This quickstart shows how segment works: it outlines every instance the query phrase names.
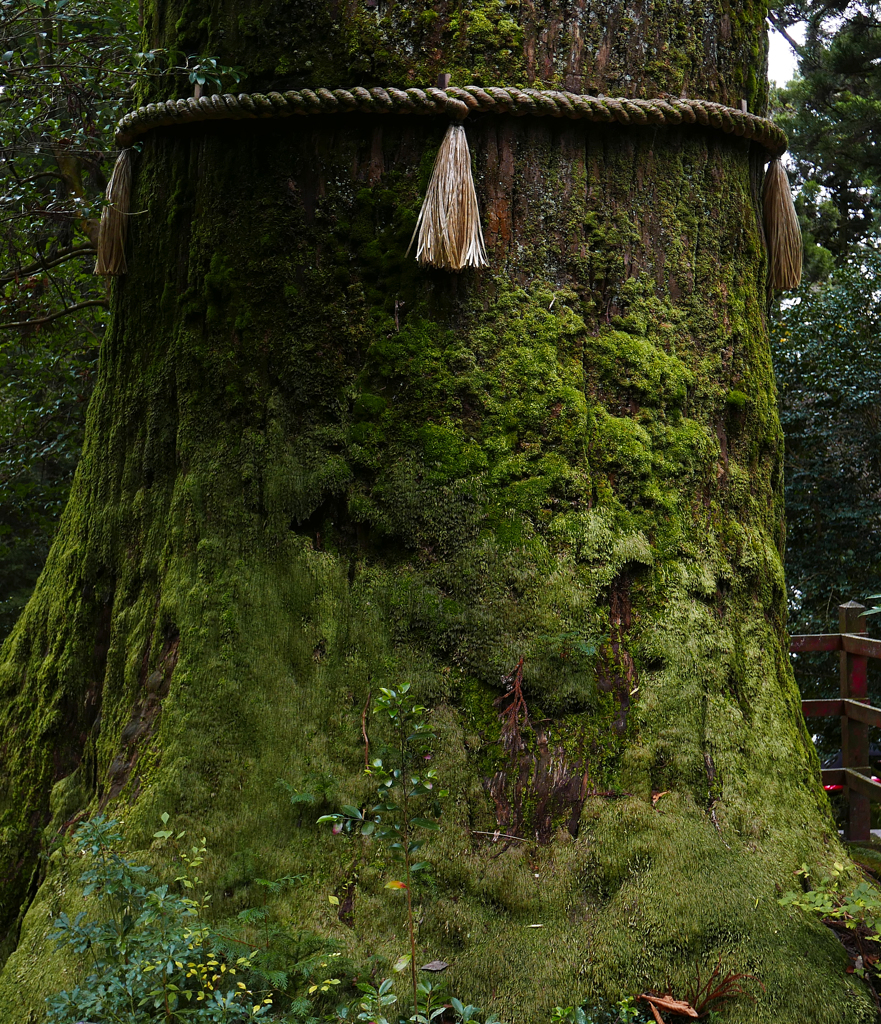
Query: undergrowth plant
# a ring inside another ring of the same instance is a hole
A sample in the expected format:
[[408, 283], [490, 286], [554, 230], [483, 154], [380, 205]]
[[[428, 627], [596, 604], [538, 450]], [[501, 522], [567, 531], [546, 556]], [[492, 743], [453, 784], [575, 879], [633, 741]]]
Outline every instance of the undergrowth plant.
[[778, 900], [781, 905], [798, 908], [834, 926], [843, 927], [851, 932], [860, 954], [854, 972], [865, 979], [868, 970], [878, 979], [881, 975], [881, 971], [866, 947], [866, 942], [881, 943], [881, 892], [865, 880], [857, 881], [855, 869], [836, 861], [830, 873], [815, 876], [805, 863], [795, 873], [804, 880], [808, 890], [789, 891]]
[[[381, 978], [375, 985], [362, 967], [351, 964], [332, 942], [306, 932], [290, 933], [271, 920], [267, 897], [221, 924], [209, 923], [211, 899], [199, 874], [206, 852], [205, 839], [185, 846], [186, 834], [168, 828], [169, 815], [162, 814], [163, 827], [152, 836], [169, 855], [162, 870], [168, 880], [158, 881], [151, 869], [124, 856], [122, 828], [117, 821], [100, 816], [81, 824], [72, 838], [73, 853], [86, 861], [81, 877], [83, 896], [100, 909], [92, 916], [80, 911], [72, 920], [64, 912], [56, 919], [52, 939], [86, 958], [86, 975], [80, 984], [47, 999], [47, 1024], [187, 1024], [243, 1024], [259, 1020], [306, 1024], [502, 1024], [497, 1016], [448, 994], [444, 978], [414, 982], [408, 1006], [398, 1001], [393, 978]], [[414, 859], [422, 844], [419, 830], [438, 828], [437, 821], [420, 815], [440, 813], [435, 771], [423, 768], [433, 735], [427, 723], [427, 712], [404, 689], [382, 692], [373, 706], [386, 716], [391, 738], [368, 769], [376, 781], [380, 801], [364, 813], [351, 806], [322, 819], [343, 830], [381, 839], [403, 867], [404, 882], [389, 883], [391, 888], [408, 888], [427, 864]], [[608, 1008], [555, 1007], [548, 1017], [549, 1024], [639, 1024], [647, 1020], [628, 997]], [[416, 979], [412, 900], [407, 903], [411, 948], [392, 968], [395, 974], [409, 970], [411, 983]], [[273, 880], [254, 879], [264, 898], [301, 883], [302, 875]], [[330, 1004], [341, 994], [344, 1000], [331, 1011]]]
[[386, 883], [386, 888], [403, 891], [406, 897], [406, 912], [410, 951], [399, 962], [410, 967], [413, 1008], [418, 1012], [419, 1000], [419, 984], [416, 972], [416, 949], [412, 893], [414, 875], [430, 868], [429, 861], [416, 859], [424, 843], [422, 832], [439, 830], [440, 800], [448, 795], [447, 790], [436, 790], [437, 772], [430, 766], [432, 741], [435, 737], [430, 725], [428, 709], [416, 702], [410, 691], [410, 684], [404, 684], [397, 690], [382, 688], [372, 704], [372, 713], [387, 726], [388, 736], [382, 748], [382, 756], [373, 758], [365, 770], [376, 782], [377, 802], [365, 811], [351, 805], [344, 805], [339, 812], [321, 816], [318, 823], [333, 823], [335, 830], [374, 838], [384, 844], [403, 869], [403, 880], [395, 879]]
[[635, 1004], [633, 997], [626, 997], [607, 1006], [589, 1006], [584, 1005], [560, 1007], [554, 1007], [549, 1018], [549, 1024], [645, 1024], [654, 1018], [643, 1014]]
[[[236, 1024], [261, 1018], [270, 1011], [271, 998], [254, 997], [243, 978], [251, 966], [251, 958], [243, 955], [231, 963], [216, 954], [212, 934], [205, 915], [209, 897], [196, 873], [206, 852], [204, 841], [177, 852], [184, 871], [173, 880], [184, 892], [175, 892], [171, 884], [158, 884], [147, 867], [130, 862], [121, 852], [122, 835], [118, 821], [99, 816], [80, 825], [74, 837], [74, 850], [87, 861], [80, 878], [85, 898], [100, 907], [100, 915], [90, 918], [84, 910], [71, 919], [64, 912], [57, 918], [51, 938], [87, 958], [89, 973], [81, 984], [48, 998], [48, 1020], [54, 1024], [94, 1021], [109, 1024], [145, 1024], [156, 1021], [175, 1024], [184, 1020], [215, 1024]], [[153, 836], [163, 842], [172, 838], [172, 832], [165, 827]], [[175, 837], [178, 844], [186, 835], [182, 832]], [[168, 824], [168, 814], [162, 815], [163, 825]]]
[[414, 1012], [408, 1016], [394, 1010], [398, 1001], [393, 989], [393, 980], [386, 978], [377, 985], [366, 982], [359, 982], [356, 987], [363, 994], [354, 1009], [359, 1010], [356, 1017], [350, 1008], [342, 1006], [337, 1008], [335, 1020], [340, 1021], [354, 1019], [372, 1024], [430, 1024], [434, 1021], [444, 1024], [448, 1022], [459, 1024], [502, 1024], [496, 1014], [483, 1015], [483, 1009], [474, 1005], [465, 1005], [456, 997], [448, 998], [444, 982], [419, 982]]

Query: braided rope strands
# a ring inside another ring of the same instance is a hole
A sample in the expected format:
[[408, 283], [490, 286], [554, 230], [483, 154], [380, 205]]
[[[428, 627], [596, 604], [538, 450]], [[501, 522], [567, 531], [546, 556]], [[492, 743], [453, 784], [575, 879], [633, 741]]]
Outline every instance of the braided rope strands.
[[[215, 120], [236, 120], [353, 113], [440, 115], [459, 121], [474, 113], [500, 113], [518, 116], [543, 116], [640, 126], [700, 125], [744, 138], [764, 147], [771, 160], [779, 159], [788, 146], [785, 134], [773, 121], [707, 100], [679, 98], [632, 99], [582, 95], [563, 91], [470, 86], [420, 89], [375, 88], [323, 89], [188, 98], [149, 104], [125, 115], [117, 125], [116, 143], [125, 148], [153, 128]], [[421, 262], [458, 270], [452, 249], [440, 242], [441, 186], [445, 179], [468, 208], [454, 218], [468, 224], [473, 216], [480, 231], [475, 198], [473, 206], [469, 190], [460, 179], [441, 175], [432, 206], [422, 208], [417, 257]], [[766, 203], [765, 220], [771, 267], [793, 267], [793, 210], [788, 210], [782, 189], [765, 190], [773, 199]], [[96, 273], [125, 273], [124, 260], [101, 259], [105, 235], [103, 215]], [[465, 246], [471, 257], [459, 266], [482, 266], [486, 261], [482, 236]], [[773, 272], [774, 287], [793, 287], [794, 273]], [[119, 222], [113, 221], [114, 246], [125, 245], [125, 217]], [[452, 193], [442, 203], [453, 203]], [[112, 204], [120, 212], [121, 203]]]
[[457, 271], [467, 267], [479, 267], [487, 265], [487, 261], [476, 194], [472, 177], [470, 152], [464, 130], [460, 124], [453, 124], [449, 128], [440, 148], [410, 246], [418, 235], [416, 257], [420, 263]]
[[771, 160], [766, 174], [763, 189], [763, 215], [769, 254], [769, 277], [772, 287], [779, 290], [797, 289], [801, 280], [803, 247], [800, 227], [793, 201], [788, 177], [780, 159]]
[[424, 89], [369, 88], [301, 90], [282, 93], [225, 95], [167, 101], [138, 108], [123, 117], [117, 125], [116, 143], [127, 147], [141, 135], [157, 127], [221, 119], [250, 119], [346, 113], [445, 115], [461, 119], [472, 113], [508, 113], [517, 116], [551, 116], [627, 125], [662, 125], [698, 124], [755, 141], [767, 149], [772, 157], [781, 155], [787, 148], [786, 134], [772, 121], [709, 101], [697, 99], [635, 99], [599, 97], [544, 90], [470, 86]]
[[119, 155], [106, 190], [106, 202], [101, 214], [97, 259], [94, 274], [104, 276], [113, 276], [127, 273], [125, 253], [131, 191], [133, 150], [125, 147]]

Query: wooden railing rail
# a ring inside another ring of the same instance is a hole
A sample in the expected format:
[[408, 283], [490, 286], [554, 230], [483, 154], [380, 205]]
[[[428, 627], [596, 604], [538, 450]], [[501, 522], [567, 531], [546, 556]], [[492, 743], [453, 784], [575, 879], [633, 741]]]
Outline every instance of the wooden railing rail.
[[837, 634], [796, 635], [791, 637], [790, 653], [817, 652], [829, 652], [840, 651], [872, 658], [881, 658], [881, 641], [853, 633]]
[[843, 785], [848, 803], [845, 838], [856, 841], [868, 841], [870, 837], [870, 801], [881, 802], [881, 782], [874, 781], [869, 763], [868, 728], [881, 728], [881, 708], [874, 707], [867, 702], [867, 662], [869, 658], [881, 659], [881, 641], [866, 637], [865, 607], [855, 601], [839, 606], [840, 632], [835, 634], [799, 635], [791, 637], [790, 654], [839, 651], [840, 699], [802, 701], [802, 712], [806, 718], [840, 716], [842, 731], [842, 768], [822, 770], [822, 780], [825, 785]]

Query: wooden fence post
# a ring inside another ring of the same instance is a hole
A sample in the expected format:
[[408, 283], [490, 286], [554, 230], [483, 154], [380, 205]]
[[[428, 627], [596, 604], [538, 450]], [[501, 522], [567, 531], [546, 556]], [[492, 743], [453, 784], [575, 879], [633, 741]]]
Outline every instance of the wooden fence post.
[[[843, 715], [842, 720], [842, 768], [865, 768], [869, 765], [868, 726]], [[843, 650], [840, 653], [840, 690], [841, 698], [867, 702], [867, 658], [851, 654]], [[845, 773], [845, 784], [848, 801], [848, 814], [845, 826], [845, 838], [852, 841], [868, 841], [870, 837], [870, 802], [868, 796], [856, 792], [847, 785], [847, 777]], [[858, 634], [866, 632], [866, 619], [860, 615], [866, 610], [864, 605], [852, 601], [839, 606], [839, 627], [842, 634]]]

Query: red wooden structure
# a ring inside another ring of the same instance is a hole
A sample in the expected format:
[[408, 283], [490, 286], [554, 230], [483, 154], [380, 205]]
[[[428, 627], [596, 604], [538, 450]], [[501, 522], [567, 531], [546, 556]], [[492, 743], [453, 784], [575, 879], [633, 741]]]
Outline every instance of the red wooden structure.
[[881, 783], [873, 780], [869, 762], [868, 727], [881, 728], [881, 709], [867, 703], [867, 663], [869, 658], [881, 658], [881, 641], [866, 637], [865, 606], [854, 602], [839, 606], [839, 634], [797, 635], [791, 637], [790, 652], [838, 651], [840, 666], [840, 699], [802, 701], [802, 711], [806, 718], [841, 715], [842, 732], [842, 768], [821, 770], [824, 785], [843, 785], [848, 803], [848, 817], [845, 823], [845, 838], [855, 841], [868, 841], [870, 837], [870, 801], [881, 802]]

